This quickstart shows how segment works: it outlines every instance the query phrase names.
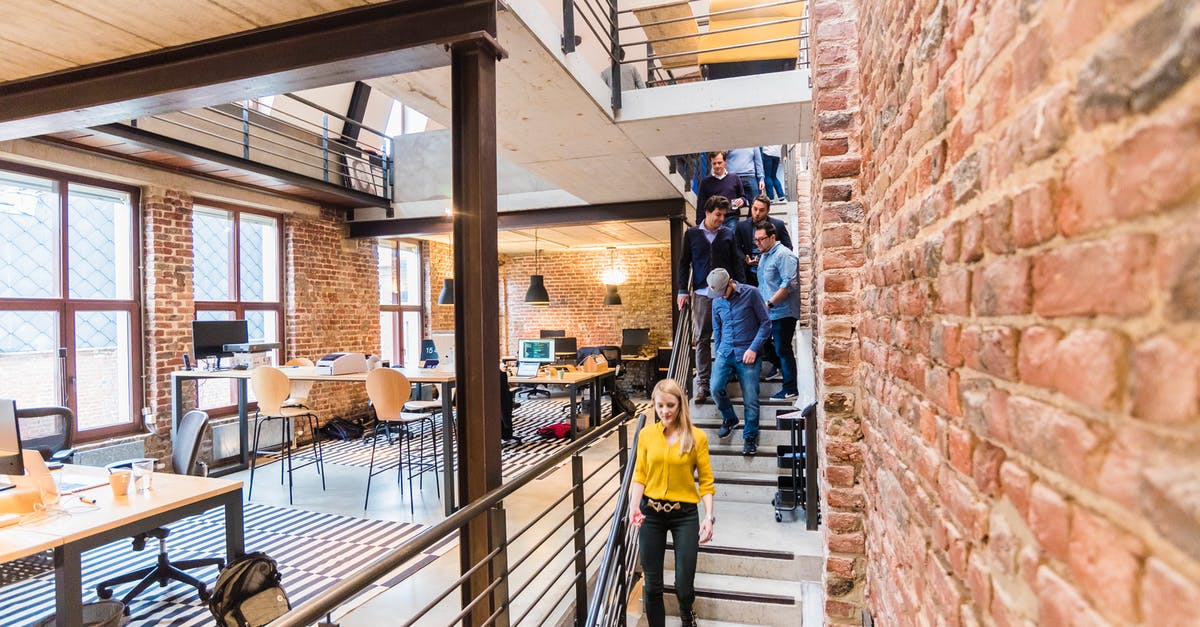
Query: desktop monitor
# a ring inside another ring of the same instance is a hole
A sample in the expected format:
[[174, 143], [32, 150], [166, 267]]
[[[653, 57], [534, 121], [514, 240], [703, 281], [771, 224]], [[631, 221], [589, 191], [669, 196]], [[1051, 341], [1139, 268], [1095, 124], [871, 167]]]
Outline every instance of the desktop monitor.
[[9, 475], [23, 475], [25, 471], [21, 451], [19, 429], [15, 401], [11, 399], [0, 399], [0, 474]]
[[249, 339], [248, 325], [245, 320], [230, 320], [208, 321], [194, 320], [192, 324], [194, 349], [196, 359], [231, 356], [231, 352], [224, 351], [224, 344], [248, 343]]
[[577, 352], [577, 339], [574, 337], [562, 337], [554, 339], [554, 348], [556, 354], [570, 354], [573, 360], [574, 356]]
[[622, 346], [644, 346], [650, 343], [650, 328], [628, 328], [622, 330]]
[[565, 337], [566, 330], [548, 330], [544, 329], [540, 331], [539, 336], [541, 339], [554, 338], [558, 338]]
[[435, 341], [432, 339], [424, 339], [422, 340], [420, 361], [438, 361], [439, 357]]
[[455, 364], [455, 337], [454, 333], [433, 333], [432, 337], [435, 347], [439, 364], [439, 368], [453, 368]]
[[518, 360], [526, 362], [549, 363], [555, 362], [555, 340], [551, 339], [539, 339], [537, 340], [527, 339], [519, 341]]

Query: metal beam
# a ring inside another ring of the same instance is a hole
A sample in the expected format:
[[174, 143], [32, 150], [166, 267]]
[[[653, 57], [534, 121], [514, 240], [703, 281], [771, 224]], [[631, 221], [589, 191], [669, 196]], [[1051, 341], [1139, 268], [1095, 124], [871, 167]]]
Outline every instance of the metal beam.
[[[506, 230], [592, 224], [608, 222], [630, 222], [683, 218], [686, 203], [680, 198], [668, 199], [549, 208], [499, 214], [497, 224], [499, 230]], [[451, 219], [444, 216], [435, 217], [353, 222], [349, 223], [349, 237], [410, 237], [449, 233], [452, 229]]]
[[368, 102], [371, 94], [371, 87], [362, 81], [355, 81], [345, 116], [348, 121], [344, 121], [341, 133], [342, 138], [350, 142], [356, 141], [359, 137], [360, 125], [364, 120]]
[[393, 0], [101, 63], [0, 84], [0, 141], [97, 125], [175, 111], [442, 66], [450, 61], [446, 45], [495, 34], [495, 0]]
[[141, 146], [206, 161], [257, 174], [290, 184], [314, 190], [337, 199], [344, 205], [362, 207], [386, 207], [390, 205], [390, 200], [303, 175], [284, 169], [264, 164], [122, 124], [110, 124], [90, 129], [99, 133], [116, 137]]

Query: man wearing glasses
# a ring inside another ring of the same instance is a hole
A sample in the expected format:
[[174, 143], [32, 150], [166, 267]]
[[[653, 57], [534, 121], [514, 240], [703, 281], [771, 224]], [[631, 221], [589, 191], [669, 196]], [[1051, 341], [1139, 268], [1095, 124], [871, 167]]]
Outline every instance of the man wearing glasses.
[[744, 443], [742, 456], [756, 455], [759, 426], [759, 379], [761, 364], [759, 354], [770, 333], [771, 325], [762, 296], [754, 287], [731, 280], [728, 272], [722, 268], [715, 268], [706, 278], [712, 302], [713, 341], [715, 346], [712, 368], [711, 387], [713, 398], [722, 416], [722, 423], [716, 435], [723, 439], [729, 437], [739, 422], [727, 390], [727, 383], [736, 372], [742, 393], [745, 424], [743, 432]]
[[762, 252], [759, 263], [759, 291], [766, 304], [776, 351], [779, 356], [783, 379], [782, 389], [770, 398], [778, 400], [791, 399], [798, 397], [797, 367], [793, 343], [800, 308], [799, 293], [796, 282], [798, 265], [798, 260], [791, 250], [777, 243], [776, 227], [768, 222], [756, 227], [754, 241]]

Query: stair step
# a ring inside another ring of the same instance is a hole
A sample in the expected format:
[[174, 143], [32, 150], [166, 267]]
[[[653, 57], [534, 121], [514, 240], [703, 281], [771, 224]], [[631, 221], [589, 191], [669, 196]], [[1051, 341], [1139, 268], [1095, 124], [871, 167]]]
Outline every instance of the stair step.
[[[694, 582], [696, 593], [694, 609], [702, 619], [708, 619], [781, 625], [785, 624], [800, 625], [801, 618], [803, 588], [801, 583], [754, 577], [697, 573]], [[678, 602], [674, 595], [674, 571], [666, 571], [664, 575], [664, 601], [669, 614], [678, 615]]]
[[[776, 475], [771, 475], [755, 472], [733, 471], [714, 471], [714, 477], [717, 500], [727, 500], [739, 502], [764, 503], [770, 503], [777, 489]], [[773, 456], [766, 457], [773, 460]]]
[[[736, 547], [717, 546], [711, 543], [700, 546], [697, 558], [697, 572], [745, 577], [776, 578], [792, 581], [799, 581], [803, 576], [812, 573], [807, 560], [798, 560], [793, 553]], [[668, 550], [665, 557], [665, 568], [674, 569], [673, 543], [668, 543]]]
[[710, 462], [714, 472], [736, 471], [741, 472], [757, 472], [769, 475], [777, 474], [777, 462], [773, 455], [765, 455], [745, 456], [741, 455], [742, 446], [741, 442], [733, 442], [725, 443], [718, 440], [710, 440], [709, 445]]

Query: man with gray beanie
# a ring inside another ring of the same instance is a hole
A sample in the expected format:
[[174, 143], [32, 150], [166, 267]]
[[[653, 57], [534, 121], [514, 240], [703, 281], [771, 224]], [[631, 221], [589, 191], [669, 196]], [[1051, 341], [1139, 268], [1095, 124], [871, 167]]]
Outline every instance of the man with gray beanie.
[[732, 375], [736, 371], [742, 393], [745, 424], [743, 433], [744, 443], [742, 454], [748, 456], [756, 454], [759, 425], [759, 380], [761, 365], [759, 353], [770, 334], [772, 327], [764, 301], [758, 289], [732, 280], [724, 268], [716, 268], [707, 275], [707, 284], [713, 301], [712, 308], [714, 351], [712, 376], [710, 388], [723, 420], [718, 432], [718, 438], [728, 438], [739, 422], [726, 388]]

